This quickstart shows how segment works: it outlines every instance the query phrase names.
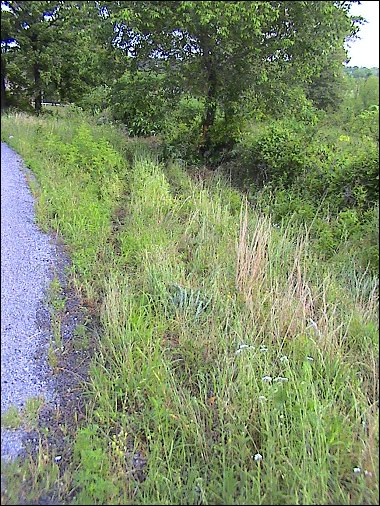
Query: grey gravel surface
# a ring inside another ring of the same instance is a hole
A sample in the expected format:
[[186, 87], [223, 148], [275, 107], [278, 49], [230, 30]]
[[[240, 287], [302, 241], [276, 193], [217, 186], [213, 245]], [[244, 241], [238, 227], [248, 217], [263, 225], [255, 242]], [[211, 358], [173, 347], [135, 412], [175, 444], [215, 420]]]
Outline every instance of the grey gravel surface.
[[[34, 201], [25, 178], [25, 169], [19, 156], [5, 144], [1, 142], [1, 413], [6, 412], [12, 404], [21, 411], [28, 398], [41, 396], [48, 402], [54, 399], [54, 389], [47, 361], [47, 350], [49, 339], [48, 331], [41, 321], [47, 318], [45, 300], [54, 261], [55, 251], [48, 235], [41, 232], [35, 223]], [[1, 429], [1, 458], [7, 460], [17, 456], [22, 449], [22, 441], [26, 434], [25, 429], [7, 430]]]

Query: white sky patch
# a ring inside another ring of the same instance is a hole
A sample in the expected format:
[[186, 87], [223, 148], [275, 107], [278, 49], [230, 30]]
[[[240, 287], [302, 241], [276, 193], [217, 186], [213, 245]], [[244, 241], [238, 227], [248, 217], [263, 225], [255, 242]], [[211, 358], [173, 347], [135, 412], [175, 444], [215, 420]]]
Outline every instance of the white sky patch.
[[10, 47], [20, 47], [18, 43], [15, 41], [13, 41], [8, 43], [2, 42], [1, 43], [1, 47], [6, 47], [7, 45], [8, 49]]
[[354, 15], [359, 15], [366, 19], [367, 23], [361, 26], [358, 34], [360, 38], [355, 41], [347, 43], [346, 45], [350, 59], [348, 66], [354, 66], [371, 68], [374, 67], [379, 67], [379, 1], [364, 1], [359, 5], [354, 3], [349, 12]]

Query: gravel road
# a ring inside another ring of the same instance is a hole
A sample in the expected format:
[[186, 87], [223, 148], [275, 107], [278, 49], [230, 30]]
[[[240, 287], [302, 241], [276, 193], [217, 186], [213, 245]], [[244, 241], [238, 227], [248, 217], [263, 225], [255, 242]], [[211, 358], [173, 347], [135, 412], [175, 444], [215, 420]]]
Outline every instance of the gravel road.
[[[12, 404], [21, 411], [28, 398], [42, 396], [47, 401], [52, 401], [54, 397], [54, 390], [46, 358], [49, 338], [46, 322], [49, 313], [43, 303], [54, 263], [55, 250], [48, 235], [41, 232], [35, 224], [33, 199], [25, 178], [25, 170], [20, 157], [5, 144], [1, 142], [1, 413], [6, 412]], [[22, 440], [26, 433], [24, 429], [8, 430], [1, 428], [1, 458], [7, 460], [17, 456], [22, 448]]]

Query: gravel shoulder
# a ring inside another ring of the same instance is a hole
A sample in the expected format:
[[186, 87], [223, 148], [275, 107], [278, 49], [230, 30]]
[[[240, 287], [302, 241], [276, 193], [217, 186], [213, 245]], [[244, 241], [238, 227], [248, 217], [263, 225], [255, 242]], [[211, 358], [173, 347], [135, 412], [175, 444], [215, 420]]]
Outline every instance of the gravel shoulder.
[[[35, 223], [33, 198], [25, 178], [25, 168], [20, 157], [3, 142], [1, 148], [1, 414], [5, 413], [13, 405], [22, 410], [28, 398], [43, 397], [46, 402], [54, 404], [55, 399], [53, 378], [47, 362], [47, 350], [49, 342], [49, 313], [44, 302], [47, 288], [52, 277], [56, 254], [55, 247], [48, 234], [42, 233]], [[1, 429], [1, 457], [6, 461], [15, 457], [22, 451], [24, 438], [27, 434], [24, 429], [11, 430]]]

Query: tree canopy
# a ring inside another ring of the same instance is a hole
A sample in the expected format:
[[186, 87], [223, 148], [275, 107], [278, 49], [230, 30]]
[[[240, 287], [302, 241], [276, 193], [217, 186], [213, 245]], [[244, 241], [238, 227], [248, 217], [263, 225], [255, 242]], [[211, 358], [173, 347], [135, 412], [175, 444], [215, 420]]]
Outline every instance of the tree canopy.
[[[320, 108], [327, 108], [338, 98], [342, 76], [342, 63], [345, 59], [344, 41], [355, 35], [360, 19], [349, 14], [353, 2], [319, 1], [144, 1], [114, 1], [95, 2], [51, 1], [2, 1], [2, 108], [5, 104], [5, 78], [11, 88], [13, 97], [34, 103], [35, 111], [40, 113], [43, 95], [57, 96], [61, 100], [81, 104], [86, 96], [97, 98], [104, 103], [119, 103], [121, 107], [112, 106], [116, 118], [123, 120], [123, 114], [130, 122], [133, 115], [144, 117], [156, 113], [163, 99], [172, 102], [189, 93], [204, 105], [199, 128], [199, 148], [202, 153], [209, 152], [217, 118], [231, 125], [241, 109], [241, 102], [247, 95], [260, 97], [279, 108], [285, 107], [291, 85], [305, 94]], [[125, 100], [133, 96], [133, 88], [137, 83], [141, 90], [150, 88], [143, 98], [124, 114]], [[331, 85], [326, 93], [325, 82]], [[140, 119], [134, 122], [142, 128]]]
[[214, 124], [217, 107], [222, 109], [227, 120], [231, 117], [240, 98], [246, 89], [257, 86], [272, 79], [307, 83], [320, 74], [329, 62], [332, 53], [343, 47], [344, 40], [357, 32], [354, 21], [349, 14], [349, 2], [315, 2], [311, 1], [289, 2], [238, 1], [200, 2], [183, 1], [165, 2], [125, 2], [125, 8], [116, 10], [115, 17], [119, 28], [117, 36], [118, 43], [132, 56], [131, 65], [136, 68], [139, 64], [151, 67], [163, 60], [173, 62], [167, 68], [173, 73], [181, 76], [191, 93], [204, 99], [205, 110], [202, 128], [203, 132], [202, 145], [207, 150], [210, 142], [210, 130]]

